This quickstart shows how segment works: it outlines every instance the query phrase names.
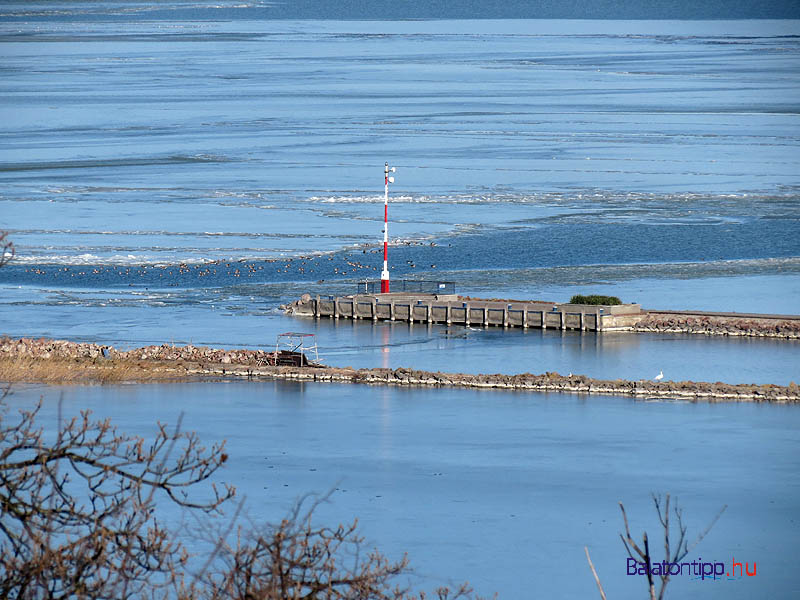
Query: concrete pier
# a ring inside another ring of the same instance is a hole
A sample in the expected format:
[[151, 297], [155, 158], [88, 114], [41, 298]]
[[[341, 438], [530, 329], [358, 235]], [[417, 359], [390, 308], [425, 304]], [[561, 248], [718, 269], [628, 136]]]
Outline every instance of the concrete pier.
[[594, 332], [619, 331], [761, 337], [794, 340], [800, 339], [800, 315], [757, 314], [728, 312], [676, 311], [644, 309], [638, 304], [625, 304], [610, 306], [581, 305], [565, 303], [470, 298], [452, 294], [391, 293], [387, 294], [361, 294], [340, 297], [303, 295], [301, 299], [283, 307], [288, 314], [317, 318], [387, 320], [404, 322], [489, 327], [487, 326], [586, 331]]
[[412, 323], [455, 324], [469, 326], [487, 326], [592, 331], [604, 331], [630, 329], [645, 316], [639, 304], [625, 304], [613, 306], [603, 306], [477, 299], [452, 295], [418, 294], [361, 294], [339, 297], [306, 295], [299, 301], [291, 305], [291, 313], [300, 316], [335, 318], [402, 321]]

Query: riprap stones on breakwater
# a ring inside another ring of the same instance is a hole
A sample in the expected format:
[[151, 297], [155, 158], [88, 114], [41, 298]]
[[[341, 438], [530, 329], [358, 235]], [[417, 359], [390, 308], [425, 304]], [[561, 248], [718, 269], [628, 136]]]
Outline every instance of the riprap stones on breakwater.
[[[563, 376], [552, 371], [539, 375], [527, 373], [514, 375], [496, 374], [471, 374], [431, 372], [405, 368], [393, 369], [350, 369], [322, 368], [306, 375], [317, 381], [323, 381], [414, 386], [437, 386], [575, 393], [621, 395], [642, 398], [653, 398], [719, 401], [800, 402], [800, 387], [792, 382], [789, 386], [698, 382], [606, 380], [593, 379], [582, 375]], [[280, 378], [295, 378], [291, 371], [284, 371], [273, 376]]]
[[279, 379], [310, 380], [322, 382], [386, 385], [440, 387], [461, 387], [470, 388], [628, 396], [646, 399], [678, 399], [694, 401], [702, 400], [709, 401], [800, 402], [800, 387], [793, 383], [788, 386], [745, 384], [733, 384], [686, 381], [682, 382], [638, 380], [600, 380], [581, 375], [563, 376], [552, 371], [541, 375], [527, 373], [514, 375], [496, 374], [472, 374], [431, 372], [405, 368], [391, 369], [382, 368], [368, 369], [339, 368], [327, 367], [312, 369], [282, 367], [262, 370], [254, 374]]
[[278, 307], [283, 310], [286, 314], [291, 315], [296, 313], [305, 314], [313, 314], [313, 304], [311, 294], [305, 293], [300, 298], [300, 299]]
[[4, 338], [0, 340], [0, 357], [21, 357], [41, 359], [57, 358], [72, 359], [86, 359], [113, 358], [134, 360], [175, 361], [263, 366], [271, 364], [270, 359], [273, 353], [261, 350], [245, 350], [241, 349], [229, 350], [195, 346], [151, 345], [127, 351], [117, 351], [113, 347], [90, 343], [81, 343], [59, 340], [21, 338], [17, 340]]
[[20, 338], [16, 339], [0, 338], [0, 357], [19, 357], [43, 359], [56, 358], [97, 358], [109, 353], [109, 347], [91, 343], [79, 343], [60, 340]]
[[643, 332], [684, 333], [716, 335], [764, 337], [771, 337], [789, 339], [800, 339], [800, 320], [787, 320], [750, 318], [706, 315], [698, 316], [686, 316], [671, 314], [658, 314], [650, 313], [633, 327], [634, 331]]

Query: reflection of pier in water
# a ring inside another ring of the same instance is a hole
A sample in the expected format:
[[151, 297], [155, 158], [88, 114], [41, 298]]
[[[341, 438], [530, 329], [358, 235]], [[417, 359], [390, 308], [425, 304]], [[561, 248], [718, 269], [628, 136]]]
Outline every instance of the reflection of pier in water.
[[384, 327], [382, 333], [382, 368], [390, 368], [390, 331], [388, 327]]

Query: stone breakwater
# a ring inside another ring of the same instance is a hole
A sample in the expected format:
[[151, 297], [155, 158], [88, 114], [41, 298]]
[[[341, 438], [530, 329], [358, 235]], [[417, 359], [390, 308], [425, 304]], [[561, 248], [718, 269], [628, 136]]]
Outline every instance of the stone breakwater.
[[684, 333], [731, 336], [770, 337], [788, 339], [800, 339], [800, 320], [727, 316], [715, 315], [692, 315], [666, 314], [651, 312], [633, 326], [633, 330], [639, 332], [674, 333]]
[[230, 364], [265, 366], [272, 364], [273, 352], [258, 350], [233, 350], [215, 349], [206, 347], [162, 345], [158, 346], [152, 345], [126, 351], [119, 351], [110, 346], [106, 346], [90, 343], [79, 343], [62, 340], [37, 339], [23, 338], [15, 340], [4, 338], [0, 340], [0, 357], [19, 357], [43, 359], [57, 358], [64, 359], [110, 359], [142, 361], [181, 361], [201, 363]]
[[[287, 367], [251, 368], [235, 367], [225, 371], [226, 375], [318, 382], [437, 387], [460, 387], [467, 388], [628, 396], [643, 399], [662, 399], [667, 400], [795, 403], [800, 402], [800, 387], [793, 382], [788, 386], [768, 385], [732, 384], [700, 382], [601, 380], [579, 375], [565, 376], [550, 372], [540, 375], [527, 373], [514, 375], [492, 374], [473, 374], [430, 372], [403, 368], [393, 369], [311, 368]], [[206, 370], [199, 374], [211, 374]]]
[[68, 359], [73, 361], [76, 370], [102, 362], [109, 365], [132, 361], [153, 371], [174, 372], [176, 364], [181, 366], [181, 376], [187, 378], [227, 377], [377, 385], [447, 387], [628, 396], [643, 399], [679, 399], [693, 401], [743, 401], [789, 403], [800, 402], [800, 387], [793, 382], [789, 386], [734, 384], [699, 382], [601, 380], [579, 375], [564, 376], [551, 372], [539, 375], [527, 373], [517, 375], [446, 373], [403, 368], [393, 369], [356, 369], [350, 368], [269, 366], [267, 358], [268, 352], [257, 350], [226, 350], [189, 346], [175, 347], [170, 345], [152, 346], [121, 352], [107, 346], [54, 340], [0, 339], [0, 360], [23, 358], [45, 361], [49, 359]]

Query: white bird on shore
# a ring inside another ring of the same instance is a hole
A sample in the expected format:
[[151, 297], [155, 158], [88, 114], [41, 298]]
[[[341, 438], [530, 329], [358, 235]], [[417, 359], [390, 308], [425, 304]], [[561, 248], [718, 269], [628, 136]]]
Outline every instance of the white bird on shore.
[[660, 370], [659, 374], [654, 378], [655, 381], [659, 381], [663, 379], [664, 376], [663, 371], [664, 370]]

